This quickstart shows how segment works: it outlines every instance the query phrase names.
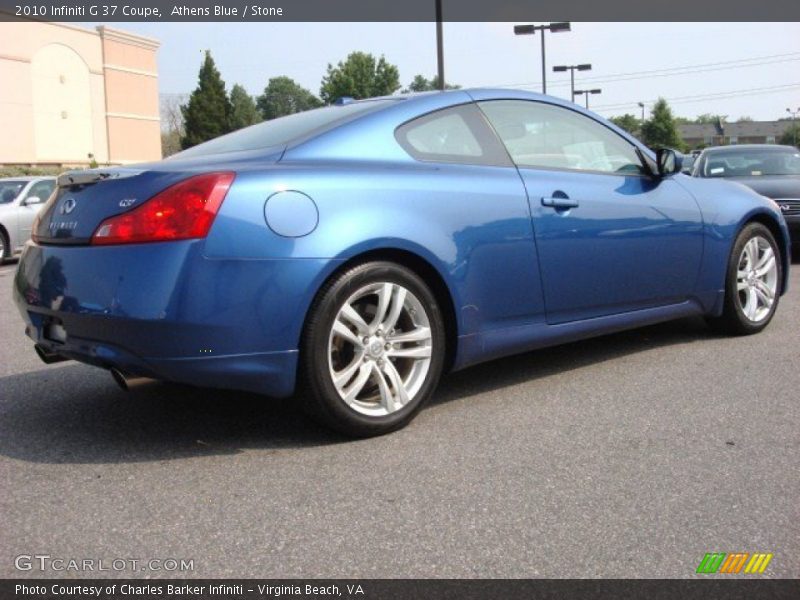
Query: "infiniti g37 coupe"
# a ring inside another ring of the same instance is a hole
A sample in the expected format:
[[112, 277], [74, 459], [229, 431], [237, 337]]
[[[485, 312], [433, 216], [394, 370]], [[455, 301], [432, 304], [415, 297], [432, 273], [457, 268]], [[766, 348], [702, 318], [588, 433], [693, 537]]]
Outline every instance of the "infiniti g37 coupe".
[[456, 91], [348, 102], [273, 120], [212, 140], [160, 162], [130, 167], [65, 173], [44, 208], [18, 266], [13, 293], [38, 354], [47, 362], [70, 358], [110, 370], [121, 384], [137, 377], [248, 391], [279, 397], [294, 394], [320, 420], [353, 436], [387, 433], [408, 423], [434, 391], [441, 374], [491, 359], [572, 340], [691, 315], [705, 315], [715, 327], [734, 334], [756, 333], [768, 325], [787, 286], [789, 245], [786, 224], [775, 203], [740, 185], [681, 175], [681, 156], [665, 148], [655, 153], [600, 117], [552, 97], [506, 90]]

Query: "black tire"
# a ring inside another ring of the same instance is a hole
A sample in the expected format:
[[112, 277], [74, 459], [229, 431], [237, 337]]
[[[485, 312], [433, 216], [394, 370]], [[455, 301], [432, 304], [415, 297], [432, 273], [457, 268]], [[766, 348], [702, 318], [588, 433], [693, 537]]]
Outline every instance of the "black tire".
[[[385, 434], [401, 428], [411, 421], [434, 391], [443, 370], [446, 340], [443, 316], [434, 296], [423, 280], [409, 269], [394, 263], [381, 261], [364, 263], [353, 267], [333, 278], [320, 291], [309, 313], [301, 344], [300, 366], [298, 372], [298, 389], [305, 411], [317, 421], [346, 435], [356, 437], [368, 437]], [[426, 375], [419, 378], [421, 385], [406, 404], [392, 413], [380, 416], [365, 415], [348, 405], [339, 394], [332, 379], [329, 362], [331, 331], [339, 312], [349, 298], [367, 286], [379, 283], [389, 283], [402, 286], [419, 300], [427, 318], [430, 335], [431, 357]]]
[[[762, 224], [753, 222], [746, 225], [737, 237], [729, 257], [725, 283], [725, 296], [722, 316], [708, 319], [709, 324], [718, 332], [730, 335], [750, 335], [762, 331], [769, 323], [773, 317], [779, 303], [782, 280], [782, 267], [781, 252], [770, 230]], [[775, 256], [777, 268], [777, 283], [773, 302], [767, 315], [759, 321], [753, 321], [745, 315], [737, 288], [737, 271], [744, 247], [753, 237], [761, 237], [769, 243]]]
[[10, 243], [7, 235], [5, 231], [0, 227], [0, 265], [4, 264], [9, 260], [11, 256], [11, 252]]

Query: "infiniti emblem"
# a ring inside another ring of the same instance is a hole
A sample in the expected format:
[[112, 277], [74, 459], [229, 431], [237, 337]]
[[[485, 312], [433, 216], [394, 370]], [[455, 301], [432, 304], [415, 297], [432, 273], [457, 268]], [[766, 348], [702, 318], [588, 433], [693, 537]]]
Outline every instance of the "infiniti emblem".
[[60, 214], [65, 215], [69, 214], [75, 209], [77, 202], [73, 197], [69, 197], [64, 200], [60, 210]]

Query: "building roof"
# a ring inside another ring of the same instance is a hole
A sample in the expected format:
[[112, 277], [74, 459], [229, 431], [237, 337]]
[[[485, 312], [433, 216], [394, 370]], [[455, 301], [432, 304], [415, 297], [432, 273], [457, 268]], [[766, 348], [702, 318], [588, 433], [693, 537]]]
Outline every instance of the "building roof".
[[748, 137], [767, 137], [771, 136], [778, 138], [791, 128], [792, 124], [791, 119], [781, 121], [764, 121], [720, 122], [705, 124], [688, 123], [679, 125], [678, 129], [683, 138], [694, 139], [703, 139], [709, 137], [723, 136]]

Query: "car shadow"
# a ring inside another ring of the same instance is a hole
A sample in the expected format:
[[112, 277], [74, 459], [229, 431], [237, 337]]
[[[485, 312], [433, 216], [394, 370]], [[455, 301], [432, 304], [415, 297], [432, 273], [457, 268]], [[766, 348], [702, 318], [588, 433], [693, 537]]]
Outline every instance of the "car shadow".
[[[299, 410], [297, 399], [274, 400], [251, 394], [157, 383], [126, 393], [115, 386], [110, 375], [92, 367], [71, 363], [66, 365], [0, 378], [0, 389], [4, 390], [0, 408], [0, 454], [19, 460], [40, 463], [120, 463], [169, 460], [236, 453], [250, 449], [277, 451], [355, 442], [315, 424]], [[691, 318], [522, 354], [450, 374], [443, 379], [431, 404], [441, 406], [474, 396], [553, 374], [664, 346], [690, 343], [713, 336], [702, 319]]]

